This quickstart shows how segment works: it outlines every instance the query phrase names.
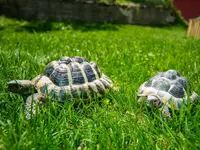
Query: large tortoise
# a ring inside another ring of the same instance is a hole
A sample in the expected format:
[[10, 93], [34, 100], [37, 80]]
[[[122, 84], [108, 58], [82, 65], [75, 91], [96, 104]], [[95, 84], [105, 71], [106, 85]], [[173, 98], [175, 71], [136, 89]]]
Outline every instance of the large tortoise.
[[175, 70], [169, 70], [165, 72], [160, 72], [155, 75], [147, 81], [142, 84], [139, 89], [138, 94], [139, 97], [138, 102], [141, 103], [142, 101], [146, 101], [148, 106], [152, 106], [156, 108], [160, 108], [162, 110], [162, 114], [167, 117], [171, 118], [170, 108], [172, 107], [175, 109], [180, 109], [180, 106], [181, 108], [183, 102], [187, 105], [189, 98], [191, 102], [195, 102], [198, 98], [198, 96], [192, 89], [190, 82], [177, 71]]
[[93, 99], [91, 98], [96, 98], [101, 97], [107, 93], [111, 89], [113, 84], [111, 80], [106, 75], [102, 73], [98, 67], [94, 62], [90, 62], [86, 59], [78, 56], [75, 56], [71, 58], [65, 56], [56, 61], [50, 62], [46, 67], [43, 74], [37, 76], [31, 80], [13, 80], [8, 83], [8, 90], [15, 93], [19, 93], [27, 97], [26, 102], [26, 118], [30, 118], [31, 113], [35, 114], [35, 109], [36, 103], [40, 104], [44, 104], [46, 99], [49, 98], [53, 101], [56, 100], [62, 101], [71, 100], [77, 102], [81, 100], [86, 101]]

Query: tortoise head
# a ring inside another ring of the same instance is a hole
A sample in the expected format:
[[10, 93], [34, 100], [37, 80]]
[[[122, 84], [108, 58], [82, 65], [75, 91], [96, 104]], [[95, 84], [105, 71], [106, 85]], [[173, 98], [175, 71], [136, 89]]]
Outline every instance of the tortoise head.
[[146, 102], [147, 105], [150, 106], [157, 108], [163, 107], [161, 106], [163, 105], [162, 101], [161, 101], [159, 96], [157, 94], [158, 92], [159, 91], [154, 88], [150, 87], [144, 87], [142, 84], [142, 86], [139, 90], [138, 95], [139, 99], [138, 100], [139, 103]]
[[163, 104], [157, 96], [152, 95], [148, 95], [146, 99], [147, 99], [147, 105], [157, 108], [161, 108]]
[[29, 80], [11, 80], [13, 81], [9, 81], [8, 84], [8, 89], [10, 92], [17, 93], [24, 95], [28, 95], [34, 93], [35, 89], [33, 83]]

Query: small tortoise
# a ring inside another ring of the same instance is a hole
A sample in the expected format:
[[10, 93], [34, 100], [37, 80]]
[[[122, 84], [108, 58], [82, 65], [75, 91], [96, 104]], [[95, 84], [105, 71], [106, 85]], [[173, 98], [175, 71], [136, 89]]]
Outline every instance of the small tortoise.
[[155, 75], [147, 81], [142, 84], [139, 89], [138, 94], [139, 97], [138, 102], [146, 101], [148, 106], [152, 106], [156, 108], [160, 108], [162, 111], [163, 116], [165, 116], [169, 118], [171, 118], [170, 108], [173, 106], [174, 109], [180, 109], [183, 101], [186, 105], [188, 101], [189, 98], [191, 102], [195, 102], [198, 98], [198, 96], [193, 90], [192, 92], [192, 87], [189, 81], [178, 72], [179, 71], [173, 70], [169, 70], [165, 72], [160, 72]]
[[31, 80], [13, 80], [8, 83], [8, 90], [15, 93], [19, 93], [27, 97], [26, 104], [26, 118], [30, 118], [31, 113], [35, 114], [35, 101], [39, 104], [43, 104], [48, 97], [53, 101], [58, 100], [63, 102], [66, 100], [74, 100], [75, 103], [81, 100], [86, 101], [91, 100], [91, 98], [96, 98], [101, 97], [107, 93], [112, 87], [113, 83], [105, 74], [101, 73], [98, 67], [94, 62], [90, 62], [86, 59], [81, 57], [75, 56], [71, 58], [65, 56], [56, 61], [50, 62], [46, 67], [43, 74], [37, 76]]

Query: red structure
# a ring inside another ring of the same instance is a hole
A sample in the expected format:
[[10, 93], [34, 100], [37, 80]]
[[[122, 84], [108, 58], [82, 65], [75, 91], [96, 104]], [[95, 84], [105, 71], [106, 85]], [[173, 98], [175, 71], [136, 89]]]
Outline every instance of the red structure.
[[187, 20], [198, 17], [199, 15], [200, 17], [200, 0], [173, 0], [173, 3], [176, 8], [181, 11], [182, 16]]

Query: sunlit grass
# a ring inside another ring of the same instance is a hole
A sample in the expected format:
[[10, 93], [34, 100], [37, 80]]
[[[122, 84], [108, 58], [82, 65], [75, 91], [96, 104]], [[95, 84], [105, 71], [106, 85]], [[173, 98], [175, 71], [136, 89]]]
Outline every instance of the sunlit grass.
[[[200, 94], [200, 79], [199, 75], [200, 65], [200, 39], [186, 38], [186, 29], [179, 26], [161, 28], [155, 27], [148, 27], [125, 25], [97, 24], [90, 24], [74, 22], [31, 22], [15, 20], [2, 17], [0, 19], [0, 127], [0, 149], [75, 149], [79, 148], [98, 149], [200, 149], [200, 108], [198, 104], [195, 108], [191, 106], [183, 108], [178, 114], [174, 114], [173, 119], [169, 121], [162, 118], [159, 112], [151, 112], [144, 108], [137, 107], [137, 98], [136, 93], [139, 86], [153, 75], [159, 71], [165, 71], [169, 69], [175, 69], [179, 71], [190, 80], [195, 91]], [[55, 103], [50, 106], [45, 107], [42, 111], [36, 118], [29, 121], [24, 120], [24, 102], [23, 97], [7, 92], [7, 81], [14, 79], [31, 79], [42, 72], [48, 62], [58, 59], [62, 56], [73, 56], [76, 55], [81, 56], [94, 61], [98, 64], [102, 72], [109, 76], [121, 90], [111, 92], [100, 104], [95, 101], [91, 105], [86, 105], [81, 109], [75, 109], [71, 104], [67, 103], [63, 105]]]

